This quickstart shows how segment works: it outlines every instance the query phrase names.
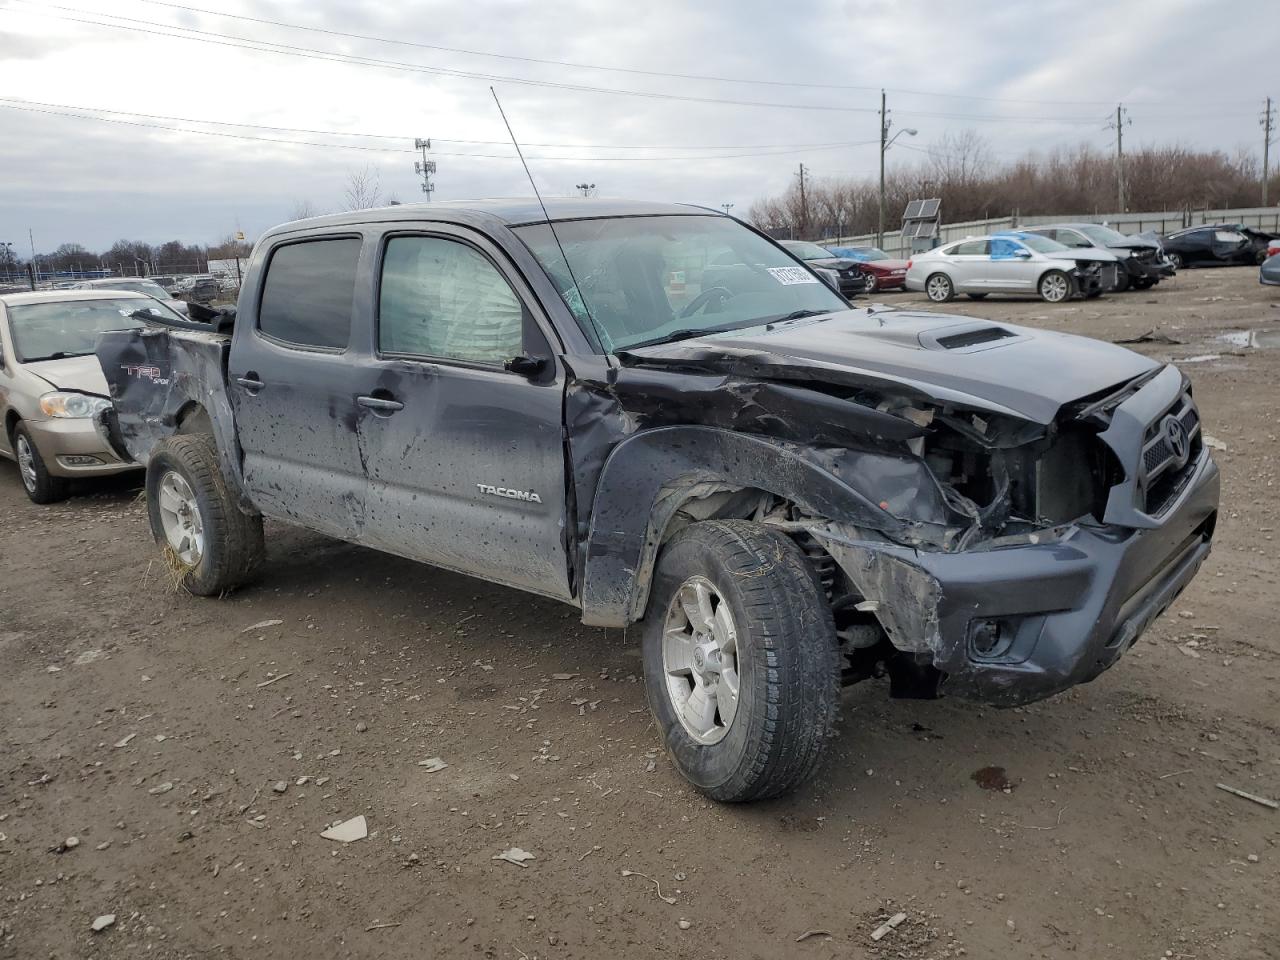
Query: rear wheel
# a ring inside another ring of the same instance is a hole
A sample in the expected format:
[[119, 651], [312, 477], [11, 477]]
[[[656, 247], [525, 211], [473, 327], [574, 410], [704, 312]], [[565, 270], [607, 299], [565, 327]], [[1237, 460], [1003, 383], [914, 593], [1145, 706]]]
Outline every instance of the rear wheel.
[[664, 547], [657, 564], [642, 635], [646, 688], [650, 707], [672, 760], [682, 775], [710, 798], [729, 803], [778, 796], [802, 784], [817, 768], [834, 725], [839, 692], [839, 673], [834, 625], [825, 596], [804, 553], [784, 534], [747, 521], [704, 521], [685, 528]]
[[1056, 270], [1050, 270], [1041, 277], [1038, 286], [1038, 292], [1044, 301], [1052, 303], [1062, 302], [1068, 299], [1071, 293], [1071, 280], [1064, 272]]
[[155, 541], [162, 547], [177, 583], [193, 594], [204, 596], [223, 594], [248, 580], [264, 556], [262, 519], [241, 510], [221, 471], [215, 444], [206, 434], [173, 436], [159, 443], [148, 464], [146, 488], [150, 524]]
[[928, 277], [925, 284], [925, 292], [930, 300], [936, 302], [947, 302], [953, 299], [955, 294], [954, 286], [951, 280], [945, 273], [935, 273]]
[[21, 481], [28, 496], [34, 503], [43, 505], [65, 500], [71, 491], [68, 479], [50, 475], [42, 458], [26, 427], [19, 422], [13, 433], [12, 443]]

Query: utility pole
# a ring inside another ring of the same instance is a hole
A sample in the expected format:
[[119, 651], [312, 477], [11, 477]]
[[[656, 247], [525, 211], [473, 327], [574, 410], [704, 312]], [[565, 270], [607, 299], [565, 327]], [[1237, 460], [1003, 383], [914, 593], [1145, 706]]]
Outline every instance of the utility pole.
[[878, 211], [877, 247], [883, 246], [885, 225], [885, 157], [889, 127], [888, 113], [886, 107], [886, 96], [883, 87], [881, 93], [880, 126], [879, 200]]
[[808, 214], [806, 191], [806, 175], [804, 163], [800, 163], [798, 175], [799, 183], [800, 205], [800, 224], [799, 222], [800, 235], [799, 239], [804, 239], [805, 232], [807, 234]]
[[1272, 134], [1274, 123], [1274, 109], [1271, 97], [1267, 97], [1264, 111], [1260, 120], [1264, 130], [1264, 141], [1262, 175], [1262, 206], [1267, 206], [1269, 201], [1268, 193], [1270, 169], [1269, 164], [1269, 152], [1272, 140]]
[[422, 154], [422, 161], [415, 161], [415, 173], [423, 177], [422, 191], [426, 196], [426, 200], [430, 201], [435, 188], [430, 178], [436, 173], [436, 164], [434, 160], [429, 160], [427, 154], [431, 147], [431, 142], [429, 138], [425, 139], [419, 138], [415, 140], [415, 148], [420, 150]]
[[1118, 212], [1123, 213], [1126, 208], [1126, 198], [1123, 151], [1123, 129], [1125, 125], [1131, 124], [1131, 120], [1127, 117], [1127, 112], [1122, 104], [1117, 104], [1115, 117], [1114, 121], [1107, 124], [1107, 129], [1114, 129], [1116, 133], [1116, 163]]

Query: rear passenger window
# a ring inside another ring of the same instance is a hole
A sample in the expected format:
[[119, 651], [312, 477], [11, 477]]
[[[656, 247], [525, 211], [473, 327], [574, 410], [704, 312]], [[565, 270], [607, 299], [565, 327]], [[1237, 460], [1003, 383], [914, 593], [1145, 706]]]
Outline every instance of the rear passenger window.
[[962, 243], [953, 249], [953, 255], [968, 256], [984, 256], [990, 254], [990, 243], [986, 240], [976, 240]]
[[380, 352], [442, 358], [497, 365], [522, 353], [523, 316], [521, 303], [509, 284], [489, 260], [467, 244], [437, 237], [399, 237], [389, 240], [384, 258], [379, 303], [378, 345]]
[[362, 242], [358, 237], [293, 243], [280, 247], [273, 254], [268, 266], [259, 313], [259, 329], [264, 334], [293, 344], [327, 348], [344, 348], [348, 345], [355, 288], [356, 268]]

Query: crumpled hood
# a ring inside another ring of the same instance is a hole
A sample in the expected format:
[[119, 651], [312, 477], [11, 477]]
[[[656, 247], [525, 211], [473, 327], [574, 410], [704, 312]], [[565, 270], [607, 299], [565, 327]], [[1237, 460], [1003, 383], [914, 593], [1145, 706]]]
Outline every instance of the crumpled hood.
[[1069, 261], [1096, 261], [1106, 263], [1112, 263], [1117, 262], [1119, 258], [1114, 254], [1100, 248], [1093, 247], [1089, 248], [1073, 248], [1061, 251], [1046, 252], [1044, 256], [1054, 259]]
[[25, 369], [45, 379], [58, 389], [82, 392], [107, 397], [109, 393], [106, 381], [96, 355], [91, 355], [33, 362], [24, 364]]
[[807, 380], [854, 387], [896, 384], [936, 400], [1017, 416], [1042, 424], [1050, 423], [1064, 404], [1120, 385], [1160, 365], [1154, 361], [1122, 347], [1089, 338], [952, 315], [883, 309], [846, 311], [803, 321], [752, 328], [619, 352], [622, 363], [635, 366], [677, 365], [730, 370], [735, 376], [797, 381]]

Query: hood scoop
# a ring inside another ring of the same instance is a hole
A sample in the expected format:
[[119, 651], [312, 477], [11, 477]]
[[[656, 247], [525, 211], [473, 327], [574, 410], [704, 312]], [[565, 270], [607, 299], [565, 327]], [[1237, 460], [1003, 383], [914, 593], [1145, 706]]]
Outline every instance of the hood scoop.
[[966, 352], [971, 352], [1022, 339], [1019, 335], [1008, 329], [984, 321], [972, 324], [946, 327], [946, 333], [925, 331], [919, 335], [919, 342], [927, 349]]

